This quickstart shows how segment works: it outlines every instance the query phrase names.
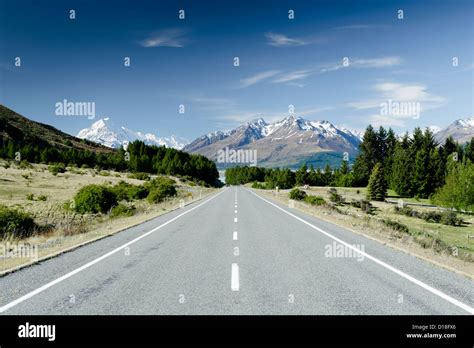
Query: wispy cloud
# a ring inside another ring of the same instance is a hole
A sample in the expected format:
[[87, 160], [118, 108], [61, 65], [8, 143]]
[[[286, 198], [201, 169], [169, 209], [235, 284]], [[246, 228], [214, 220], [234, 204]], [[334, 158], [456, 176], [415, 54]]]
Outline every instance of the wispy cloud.
[[241, 88], [245, 88], [260, 82], [268, 79], [280, 73], [280, 71], [278, 70], [268, 70], [270, 71], [265, 71], [254, 75], [240, 80], [240, 86]]
[[301, 80], [306, 78], [311, 75], [312, 71], [313, 70], [297, 70], [290, 72], [281, 74], [272, 81], [275, 83], [285, 83], [297, 80]]
[[309, 44], [310, 42], [307, 41], [299, 38], [291, 38], [283, 34], [281, 34], [269, 32], [269, 33], [264, 34], [267, 39], [267, 44], [271, 46], [279, 47], [298, 46]]
[[183, 36], [188, 32], [188, 30], [177, 28], [167, 29], [162, 31], [153, 33], [146, 39], [139, 43], [144, 47], [178, 47], [176, 48], [183, 47], [187, 43], [187, 39]]
[[389, 56], [387, 57], [374, 58], [364, 59], [356, 58], [352, 59], [349, 57], [348, 65], [344, 66], [341, 59], [341, 62], [329, 64], [321, 67], [320, 72], [323, 73], [327, 72], [336, 71], [345, 68], [380, 68], [396, 66], [401, 64], [403, 60], [399, 57], [393, 56]]

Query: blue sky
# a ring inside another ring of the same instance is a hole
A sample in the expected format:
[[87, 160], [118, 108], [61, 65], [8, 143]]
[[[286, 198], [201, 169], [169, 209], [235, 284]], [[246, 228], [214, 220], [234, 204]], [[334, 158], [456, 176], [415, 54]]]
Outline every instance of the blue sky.
[[[210, 131], [228, 129], [260, 116], [269, 122], [288, 116], [288, 105], [294, 105], [295, 114], [311, 120], [327, 120], [335, 124], [363, 130], [369, 124], [391, 126], [399, 133], [417, 126], [445, 126], [457, 119], [473, 116], [473, 2], [468, 0], [444, 1], [336, 1], [175, 1], [23, 1], [0, 1], [0, 102], [25, 116], [74, 134], [93, 122], [84, 116], [56, 116], [55, 104], [61, 100], [95, 102], [96, 118], [109, 117], [115, 124], [161, 136], [177, 135], [191, 140]], [[403, 115], [381, 115], [381, 102], [417, 102], [421, 108], [420, 118]], [[131, 67], [123, 66], [124, 57], [131, 57]], [[178, 19], [179, 9], [185, 9], [185, 20]], [[76, 10], [76, 20], [69, 19], [70, 9]], [[21, 57], [21, 67], [14, 66], [15, 57]], [[240, 57], [240, 66], [234, 67], [234, 57]], [[178, 113], [180, 103], [185, 106], [185, 114]], [[289, 9], [294, 10], [294, 19], [287, 18]], [[453, 66], [453, 57], [457, 57], [458, 66]], [[343, 65], [344, 56], [348, 58], [348, 66]], [[404, 18], [397, 19], [400, 8]]]

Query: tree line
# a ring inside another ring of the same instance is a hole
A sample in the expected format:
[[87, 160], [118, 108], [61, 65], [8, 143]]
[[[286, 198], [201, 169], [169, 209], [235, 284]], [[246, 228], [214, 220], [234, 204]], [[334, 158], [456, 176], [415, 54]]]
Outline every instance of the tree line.
[[288, 169], [278, 169], [251, 167], [234, 167], [226, 170], [226, 182], [230, 184], [243, 184], [255, 181], [254, 187], [271, 189], [277, 186], [282, 189], [305, 185], [315, 186], [368, 187], [369, 199], [382, 200], [386, 197], [388, 187], [402, 197], [432, 198], [437, 204], [464, 209], [474, 208], [474, 139], [462, 146], [449, 137], [443, 144], [438, 144], [429, 128], [423, 131], [417, 127], [411, 136], [405, 135], [398, 139], [393, 130], [381, 127], [376, 131], [370, 124], [366, 130], [353, 166], [344, 160], [339, 168], [332, 168], [328, 165], [322, 170], [305, 164], [295, 172]]
[[[192, 154], [163, 146], [146, 145], [144, 142], [137, 140], [129, 144], [126, 151], [122, 148], [109, 153], [101, 153], [71, 148], [59, 149], [55, 147], [42, 145], [20, 144], [8, 139], [3, 141], [3, 145], [0, 149], [0, 158], [15, 160], [21, 159], [33, 163], [55, 164], [62, 163], [68, 166], [73, 166], [122, 171], [143, 172], [154, 174], [160, 174], [188, 176], [202, 181], [209, 185], [215, 186], [219, 183], [218, 179], [219, 175], [215, 163], [202, 155]], [[17, 153], [21, 154], [18, 159]]]

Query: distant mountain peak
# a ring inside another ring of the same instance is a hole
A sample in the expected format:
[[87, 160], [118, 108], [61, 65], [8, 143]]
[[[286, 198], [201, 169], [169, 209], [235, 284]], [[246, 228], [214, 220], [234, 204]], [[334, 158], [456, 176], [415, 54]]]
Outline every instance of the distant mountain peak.
[[474, 138], [474, 117], [470, 117], [465, 119], [459, 119], [450, 124], [447, 128], [442, 129], [435, 133], [435, 138], [438, 142], [443, 143], [448, 137], [452, 137], [456, 141], [457, 141], [461, 144], [465, 143], [470, 141], [473, 136]]
[[227, 147], [233, 149], [252, 149], [257, 150], [260, 161], [267, 165], [271, 165], [294, 161], [299, 161], [303, 158], [310, 157], [319, 152], [356, 153], [361, 140], [360, 132], [337, 127], [328, 121], [309, 121], [300, 116], [291, 114], [275, 122], [269, 123], [262, 118], [249, 121], [235, 128], [225, 132], [218, 131], [202, 136], [185, 146], [184, 150], [189, 152], [202, 154], [214, 160], [219, 150]]
[[117, 128], [112, 121], [107, 117], [94, 122], [89, 128], [82, 129], [77, 135], [78, 138], [85, 139], [99, 143], [111, 148], [119, 148], [135, 140], [140, 140], [144, 142], [148, 145], [164, 146], [178, 149], [182, 149], [186, 143], [182, 139], [178, 139], [173, 135], [170, 137], [160, 138], [153, 134], [149, 133], [144, 133], [131, 130], [123, 126]]

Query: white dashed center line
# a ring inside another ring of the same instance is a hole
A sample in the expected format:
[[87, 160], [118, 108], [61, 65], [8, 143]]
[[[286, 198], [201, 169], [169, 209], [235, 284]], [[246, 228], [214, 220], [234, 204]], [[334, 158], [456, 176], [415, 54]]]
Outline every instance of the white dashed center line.
[[231, 278], [231, 290], [234, 291], [239, 291], [239, 268], [237, 263], [233, 263], [232, 265]]
[[238, 220], [236, 216], [234, 219], [234, 222], [238, 222]]
[[233, 240], [235, 240], [233, 241], [238, 240], [238, 233], [239, 232], [235, 231], [233, 233]]

